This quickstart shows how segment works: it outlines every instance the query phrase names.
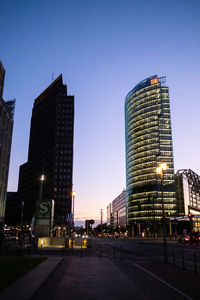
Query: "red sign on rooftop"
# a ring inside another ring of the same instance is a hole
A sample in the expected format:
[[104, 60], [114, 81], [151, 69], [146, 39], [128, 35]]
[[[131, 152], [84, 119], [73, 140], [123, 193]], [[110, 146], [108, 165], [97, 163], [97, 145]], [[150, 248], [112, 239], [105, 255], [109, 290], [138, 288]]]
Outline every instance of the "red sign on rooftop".
[[159, 83], [158, 82], [158, 78], [154, 78], [150, 80], [150, 83], [151, 85]]

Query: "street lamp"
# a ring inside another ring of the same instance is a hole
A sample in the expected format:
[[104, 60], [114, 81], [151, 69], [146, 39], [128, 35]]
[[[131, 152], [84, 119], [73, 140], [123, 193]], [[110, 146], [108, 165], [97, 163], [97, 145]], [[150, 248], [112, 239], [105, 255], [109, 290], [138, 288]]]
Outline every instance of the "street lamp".
[[156, 172], [160, 179], [161, 196], [162, 200], [162, 207], [163, 225], [163, 244], [164, 258], [164, 262], [167, 263], [168, 263], [167, 247], [166, 236], [166, 221], [165, 214], [164, 201], [163, 190], [163, 186], [164, 172], [167, 168], [168, 167], [166, 163], [161, 163], [159, 167], [156, 168]]
[[42, 201], [43, 185], [43, 181], [44, 183], [45, 177], [43, 173], [40, 178], [40, 182], [39, 193], [39, 201]]
[[75, 199], [76, 193], [74, 190], [72, 193], [72, 249], [73, 247], [73, 241], [74, 227], [74, 211]]
[[76, 193], [74, 190], [72, 193], [72, 201], [73, 199], [72, 206], [72, 216], [73, 226], [73, 230], [74, 228], [74, 211], [75, 199]]
[[[34, 233], [35, 231], [35, 230], [37, 219], [36, 221], [37, 217], [37, 207], [40, 201], [42, 201], [43, 189], [43, 184], [45, 180], [45, 175], [43, 174], [42, 173], [38, 179], [39, 181], [39, 188], [38, 195], [38, 199], [35, 199], [35, 210], [34, 214], [32, 218], [32, 224], [31, 226]], [[21, 224], [23, 220], [23, 218], [22, 217], [23, 217], [22, 215], [21, 217], [21, 221], [22, 219]]]
[[21, 229], [23, 225], [23, 221], [24, 207], [24, 202], [22, 199], [21, 204], [21, 214], [20, 223]]

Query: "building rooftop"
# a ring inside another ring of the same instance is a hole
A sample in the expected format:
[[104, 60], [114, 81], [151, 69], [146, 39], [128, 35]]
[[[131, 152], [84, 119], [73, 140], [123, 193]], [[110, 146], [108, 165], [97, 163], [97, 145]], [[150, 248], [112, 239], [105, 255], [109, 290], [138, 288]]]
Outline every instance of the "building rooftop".
[[157, 75], [153, 75], [153, 76], [147, 78], [137, 84], [127, 95], [125, 99], [125, 101], [133, 94], [137, 91], [147, 86], [148, 86], [158, 83], [158, 82], [162, 84], [166, 82], [166, 77], [158, 77]]
[[47, 95], [51, 93], [51, 92], [54, 88], [57, 83], [60, 82], [61, 86], [63, 83], [62, 74], [60, 74], [45, 90], [35, 99], [34, 103], [34, 107], [45, 98], [47, 97]]

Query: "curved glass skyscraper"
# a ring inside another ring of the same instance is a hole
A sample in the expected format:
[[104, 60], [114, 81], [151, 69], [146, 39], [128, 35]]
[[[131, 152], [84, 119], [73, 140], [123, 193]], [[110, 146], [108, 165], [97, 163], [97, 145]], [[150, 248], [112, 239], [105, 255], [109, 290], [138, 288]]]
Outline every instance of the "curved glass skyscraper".
[[156, 169], [161, 163], [165, 163], [169, 166], [164, 173], [163, 182], [163, 195], [165, 214], [166, 217], [170, 217], [176, 214], [175, 186], [174, 181], [174, 173], [173, 154], [170, 113], [169, 96], [168, 87], [165, 86], [165, 77], [159, 78], [155, 75], [144, 80], [135, 86], [127, 95], [125, 101], [125, 123], [126, 145], [126, 179], [127, 201], [127, 217], [128, 225], [137, 227], [137, 230], [151, 230], [151, 226], [162, 218], [162, 195], [160, 182], [156, 173]]

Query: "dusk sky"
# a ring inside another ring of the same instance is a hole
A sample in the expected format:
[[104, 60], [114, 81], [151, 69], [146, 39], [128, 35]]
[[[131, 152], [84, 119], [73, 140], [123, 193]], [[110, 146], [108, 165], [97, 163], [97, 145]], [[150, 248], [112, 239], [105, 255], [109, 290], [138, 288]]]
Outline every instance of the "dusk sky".
[[104, 211], [104, 220], [106, 220], [106, 206], [120, 194], [125, 186], [125, 145], [124, 122], [124, 100], [126, 95], [138, 82], [152, 75], [166, 76], [170, 94], [175, 170], [186, 168], [190, 168], [200, 175], [200, 140], [199, 136], [200, 124], [200, 16], [200, 0], [153, 0], [53, 0], [0, 0], [0, 58], [6, 70], [6, 75], [3, 94], [5, 101], [16, 97], [16, 104], [8, 190], [17, 191], [19, 166], [27, 161], [31, 115], [34, 100], [52, 81], [52, 72], [54, 80], [62, 72], [64, 81], [68, 88], [68, 95], [75, 95], [75, 131], [73, 184], [77, 194], [75, 206], [75, 220], [83, 220], [90, 218], [99, 219], [101, 207]]

